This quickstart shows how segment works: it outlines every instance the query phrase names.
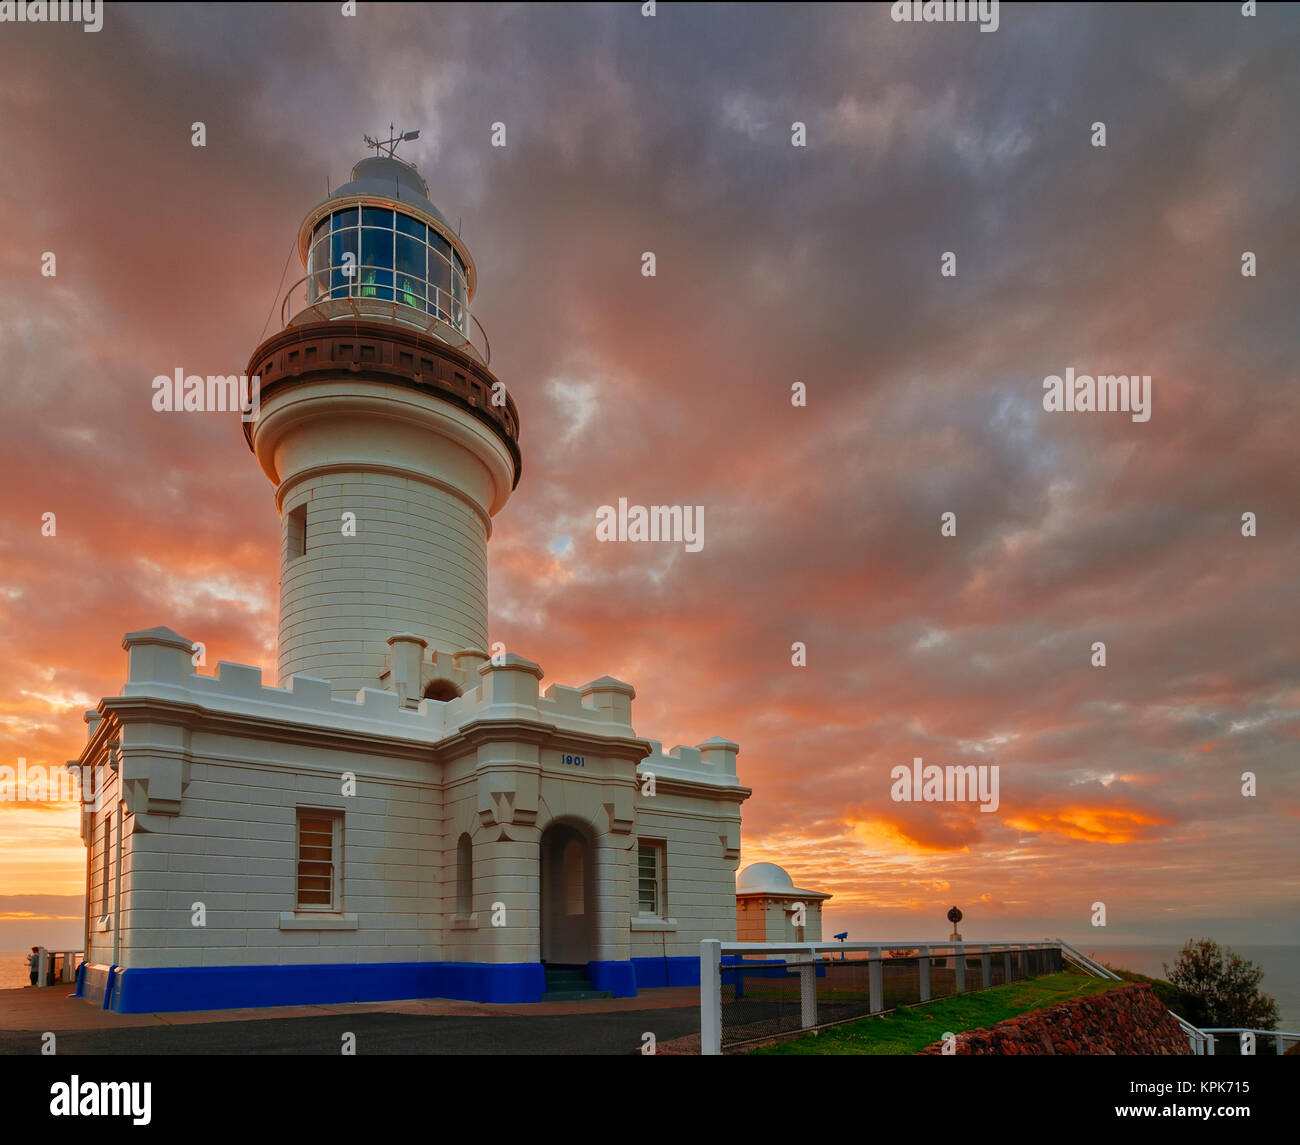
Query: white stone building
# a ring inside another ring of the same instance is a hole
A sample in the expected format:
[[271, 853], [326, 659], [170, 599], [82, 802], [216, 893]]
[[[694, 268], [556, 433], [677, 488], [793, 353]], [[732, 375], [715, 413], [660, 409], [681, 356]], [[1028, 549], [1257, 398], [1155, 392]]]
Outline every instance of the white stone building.
[[489, 370], [486, 340], [469, 314], [477, 272], [467, 247], [433, 204], [415, 168], [385, 155], [360, 161], [351, 180], [306, 216], [298, 241], [307, 276], [286, 297], [285, 327], [254, 350], [246, 373], [261, 377], [261, 409], [243, 431], [282, 512], [278, 684], [266, 685], [258, 669], [222, 662], [214, 675], [196, 670], [193, 639], [162, 627], [127, 634], [128, 682], [86, 716], [90, 735], [77, 763], [94, 769], [98, 801], [81, 819], [88, 860], [85, 996], [121, 1012], [440, 996], [488, 1001], [532, 1001], [551, 991], [595, 990], [628, 997], [643, 987], [697, 982], [700, 939], [734, 939], [741, 802], [734, 744], [720, 738], [666, 752], [633, 730], [631, 686], [605, 676], [579, 687], [541, 686], [542, 668], [512, 651], [489, 657], [486, 560], [491, 525], [521, 477], [516, 404]]

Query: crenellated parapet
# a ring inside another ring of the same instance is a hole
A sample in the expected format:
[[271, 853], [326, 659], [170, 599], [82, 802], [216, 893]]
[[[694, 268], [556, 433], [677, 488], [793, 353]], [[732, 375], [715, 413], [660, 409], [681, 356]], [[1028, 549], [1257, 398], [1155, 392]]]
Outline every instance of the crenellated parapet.
[[657, 777], [707, 783], [723, 786], [739, 786], [736, 760], [740, 746], [717, 736], [694, 747], [679, 745], [665, 753], [661, 742], [650, 740], [651, 753], [638, 764], [639, 773], [652, 773]]
[[[390, 667], [384, 678], [391, 688], [362, 688], [353, 700], [335, 697], [329, 680], [294, 675], [286, 688], [263, 684], [261, 668], [221, 661], [214, 675], [199, 674], [194, 664], [195, 643], [166, 627], [127, 633], [122, 643], [128, 654], [128, 678], [120, 696], [104, 700], [104, 709], [124, 714], [134, 708], [166, 709], [172, 714], [161, 722], [175, 731], [155, 733], [155, 755], [177, 761], [184, 757], [184, 727], [187, 719], [202, 712], [303, 725], [317, 732], [364, 733], [404, 739], [433, 746], [478, 727], [531, 726], [536, 734], [640, 742], [649, 753], [638, 768], [664, 778], [735, 787], [737, 745], [716, 737], [695, 747], [678, 746], [666, 754], [659, 742], [639, 740], [632, 725], [631, 708], [636, 689], [607, 675], [580, 687], [553, 684], [541, 692], [542, 667], [514, 652], [492, 659], [476, 648], [448, 652], [430, 648], [426, 639], [406, 632], [390, 637]], [[180, 797], [176, 779], [158, 785], [159, 810]], [[443, 684], [461, 692], [447, 699], [425, 698], [424, 689]]]

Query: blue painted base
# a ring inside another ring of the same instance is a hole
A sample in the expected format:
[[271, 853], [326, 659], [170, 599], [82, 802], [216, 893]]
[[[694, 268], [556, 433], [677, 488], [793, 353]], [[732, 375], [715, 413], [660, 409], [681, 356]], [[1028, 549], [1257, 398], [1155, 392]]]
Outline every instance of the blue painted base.
[[[542, 964], [433, 963], [315, 964], [311, 965], [119, 969], [109, 982], [103, 1008], [122, 1013], [165, 1012], [427, 998], [451, 998], [484, 1002], [513, 1003], [538, 1001], [546, 988]], [[93, 998], [97, 975], [92, 970], [87, 979], [87, 996]]]
[[443, 963], [438, 965], [440, 969], [439, 989], [433, 995], [418, 995], [498, 1003], [539, 1001], [546, 990], [545, 969], [541, 963], [502, 964], [472, 963]]
[[635, 997], [637, 993], [637, 979], [631, 961], [592, 961], [587, 963], [587, 976], [596, 991], [609, 991], [616, 997]]
[[636, 989], [657, 988], [672, 986], [700, 986], [699, 958], [694, 956], [635, 957], [630, 960], [635, 973]]

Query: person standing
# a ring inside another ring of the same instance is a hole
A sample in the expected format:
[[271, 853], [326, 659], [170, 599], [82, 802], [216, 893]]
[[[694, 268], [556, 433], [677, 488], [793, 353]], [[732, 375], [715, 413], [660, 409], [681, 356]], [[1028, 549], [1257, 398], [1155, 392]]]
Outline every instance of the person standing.
[[30, 985], [34, 987], [37, 986], [39, 977], [39, 947], [33, 945], [32, 952], [27, 959], [30, 969]]

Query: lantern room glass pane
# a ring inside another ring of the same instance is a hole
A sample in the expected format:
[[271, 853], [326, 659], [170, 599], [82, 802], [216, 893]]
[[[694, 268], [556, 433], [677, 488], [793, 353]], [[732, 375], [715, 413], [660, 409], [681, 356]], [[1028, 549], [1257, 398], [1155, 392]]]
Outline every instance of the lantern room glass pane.
[[454, 278], [453, 287], [454, 296], [453, 311], [453, 324], [464, 333], [468, 335], [469, 324], [466, 280], [461, 273], [457, 273]]
[[308, 273], [312, 274], [328, 269], [330, 262], [330, 238], [326, 236], [312, 245], [309, 252], [308, 265]]
[[413, 275], [423, 281], [426, 276], [426, 249], [423, 243], [400, 232], [396, 237], [396, 270]]
[[376, 298], [387, 301], [393, 301], [393, 272], [389, 270], [366, 267], [360, 271], [360, 285], [357, 293], [363, 298]]
[[357, 226], [359, 221], [358, 216], [358, 209], [354, 207], [335, 212], [332, 216], [332, 229], [336, 231], [345, 228]]
[[330, 288], [329, 252], [330, 236], [326, 235], [310, 248], [308, 263], [308, 285], [307, 289], [308, 303], [313, 305], [323, 297], [328, 297]]
[[425, 310], [424, 287], [423, 279], [399, 271], [396, 275], [395, 292], [395, 301], [418, 310]]
[[[358, 230], [353, 228], [346, 230], [335, 230], [331, 236], [331, 284], [334, 298], [345, 297], [350, 293], [349, 288], [357, 283]], [[351, 259], [345, 262], [345, 255], [352, 255]], [[346, 273], [350, 268], [352, 273]]]
[[430, 226], [428, 234], [428, 244], [446, 259], [450, 259], [452, 252], [451, 244], [440, 234]]
[[396, 229], [399, 233], [407, 235], [423, 242], [426, 236], [426, 228], [425, 224], [399, 212], [396, 216]]
[[396, 237], [396, 282], [397, 290], [396, 301], [420, 310], [425, 309], [425, 298], [426, 248], [423, 242], [400, 232]]
[[361, 232], [361, 265], [366, 268], [379, 268], [391, 270], [393, 266], [393, 232], [389, 230], [382, 230], [371, 228], [363, 228]]
[[438, 316], [445, 318], [450, 314], [451, 292], [451, 266], [431, 251], [430, 262], [430, 288], [429, 295], [431, 302], [436, 303], [436, 311], [434, 306], [430, 307], [431, 312], [436, 312]]
[[362, 207], [362, 227], [380, 227], [392, 231], [394, 224], [394, 210], [386, 208]]

